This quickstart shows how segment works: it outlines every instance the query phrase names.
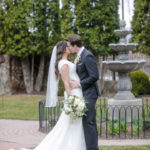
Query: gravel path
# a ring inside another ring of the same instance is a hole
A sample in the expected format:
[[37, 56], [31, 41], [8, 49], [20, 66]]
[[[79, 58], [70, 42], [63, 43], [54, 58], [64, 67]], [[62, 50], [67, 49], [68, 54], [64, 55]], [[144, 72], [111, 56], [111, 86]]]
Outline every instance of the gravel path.
[[[39, 122], [37, 121], [16, 120], [12, 120], [0, 119], [0, 150], [21, 150], [19, 149], [23, 147], [30, 148], [34, 147], [47, 135], [38, 131], [39, 126]], [[150, 139], [146, 139], [130, 140], [105, 140], [99, 139], [99, 145], [150, 145]]]

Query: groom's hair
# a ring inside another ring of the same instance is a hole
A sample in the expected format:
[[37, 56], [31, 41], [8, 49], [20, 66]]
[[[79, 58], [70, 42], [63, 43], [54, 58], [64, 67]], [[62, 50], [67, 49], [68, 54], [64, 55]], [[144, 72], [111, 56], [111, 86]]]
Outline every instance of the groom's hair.
[[74, 34], [74, 35], [67, 38], [66, 41], [70, 42], [70, 43], [72, 46], [77, 45], [78, 47], [82, 47], [82, 41], [80, 36], [76, 34]]

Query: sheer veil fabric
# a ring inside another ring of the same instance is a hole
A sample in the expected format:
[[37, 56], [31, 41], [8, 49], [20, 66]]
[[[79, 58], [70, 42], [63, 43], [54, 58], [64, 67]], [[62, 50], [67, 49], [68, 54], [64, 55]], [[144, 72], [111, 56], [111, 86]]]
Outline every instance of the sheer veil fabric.
[[48, 78], [47, 87], [46, 98], [46, 102], [45, 106], [48, 107], [55, 107], [58, 100], [58, 80], [56, 78], [55, 72], [55, 68], [56, 56], [57, 50], [56, 45], [53, 49], [53, 50], [50, 62], [49, 69]]

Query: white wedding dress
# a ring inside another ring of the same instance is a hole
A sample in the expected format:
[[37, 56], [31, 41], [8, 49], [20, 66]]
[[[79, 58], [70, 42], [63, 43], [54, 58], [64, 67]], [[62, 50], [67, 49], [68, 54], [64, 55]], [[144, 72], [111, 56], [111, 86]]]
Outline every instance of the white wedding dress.
[[[82, 118], [80, 118], [76, 120], [73, 122], [69, 119], [71, 118], [63, 112], [62, 112], [59, 119], [57, 123], [54, 127], [50, 132], [43, 140], [34, 150], [86, 150], [86, 147], [84, 135], [82, 122]], [[79, 81], [79, 78], [76, 72], [76, 65], [71, 62], [67, 60], [60, 60], [59, 64], [58, 65], [59, 73], [61, 69], [61, 67], [65, 64], [67, 64], [69, 68], [69, 76], [70, 80], [75, 80]], [[71, 89], [71, 94], [74, 95], [78, 96], [83, 97], [81, 88], [77, 88], [72, 90]]]

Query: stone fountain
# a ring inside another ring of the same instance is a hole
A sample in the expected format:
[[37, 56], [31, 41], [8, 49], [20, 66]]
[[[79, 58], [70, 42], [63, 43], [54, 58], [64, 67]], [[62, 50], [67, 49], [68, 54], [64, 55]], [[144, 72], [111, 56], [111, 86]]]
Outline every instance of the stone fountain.
[[[123, 0], [122, 1], [122, 19], [120, 22], [120, 30], [116, 30], [114, 31], [116, 35], [118, 35], [120, 38], [120, 43], [116, 44], [111, 44], [109, 45], [113, 50], [118, 51], [119, 55], [118, 56], [118, 60], [116, 61], [103, 61], [103, 63], [104, 67], [105, 67], [113, 72], [118, 72], [118, 79], [119, 77], [118, 84], [118, 91], [114, 97], [114, 98], [108, 100], [108, 105], [110, 109], [111, 107], [110, 114], [111, 119], [112, 113], [114, 114], [114, 119], [119, 119], [119, 111], [120, 107], [124, 107], [124, 111], [121, 110], [121, 118], [124, 118], [125, 116], [125, 109], [126, 111], [126, 121], [129, 122], [131, 121], [131, 110], [126, 110], [130, 107], [140, 107], [142, 106], [142, 100], [140, 99], [136, 99], [132, 92], [131, 93], [132, 84], [129, 75], [131, 71], [135, 71], [139, 69], [145, 64], [145, 60], [130, 60], [128, 55], [129, 53], [129, 51], [131, 51], [139, 45], [136, 43], [128, 43], [126, 37], [127, 35], [132, 33], [132, 30], [129, 30], [125, 29], [126, 23], [124, 19], [124, 13]], [[137, 117], [137, 115], [138, 111], [134, 110], [132, 111], [134, 112], [132, 117]], [[113, 110], [116, 106], [118, 109]]]

